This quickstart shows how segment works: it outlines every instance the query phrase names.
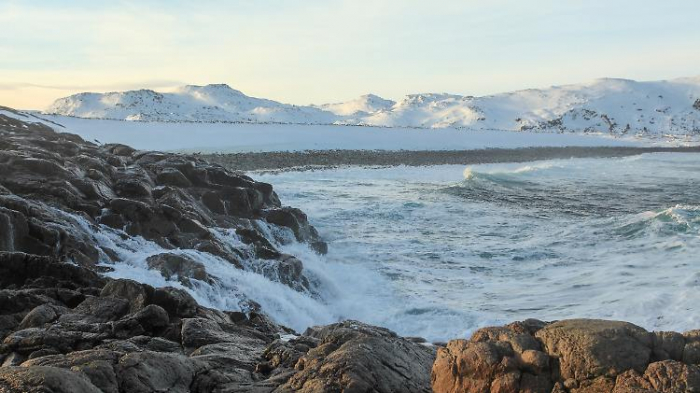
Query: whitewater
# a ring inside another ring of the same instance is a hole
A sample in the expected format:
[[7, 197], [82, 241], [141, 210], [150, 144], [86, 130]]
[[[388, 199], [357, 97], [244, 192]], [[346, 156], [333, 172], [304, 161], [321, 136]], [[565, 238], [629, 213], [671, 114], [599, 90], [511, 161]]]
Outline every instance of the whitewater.
[[[389, 328], [404, 336], [419, 336], [435, 342], [467, 336], [479, 327], [529, 318], [548, 320], [581, 317], [621, 319], [655, 330], [686, 330], [699, 325], [700, 279], [696, 256], [700, 247], [700, 157], [696, 154], [661, 153], [614, 159], [577, 159], [489, 165], [373, 168], [345, 168], [302, 172], [252, 173], [254, 179], [273, 183], [284, 204], [302, 208], [330, 246], [328, 255], [321, 256], [294, 240], [292, 232], [259, 222], [255, 224], [285, 252], [301, 259], [313, 290], [297, 291], [274, 280], [273, 266], [263, 261], [250, 261], [241, 270], [211, 254], [190, 250], [175, 250], [202, 262], [215, 283], [194, 281], [192, 288], [163, 278], [157, 271], [147, 269], [146, 258], [168, 250], [141, 238], [131, 238], [107, 227], [91, 228], [78, 217], [72, 218], [102, 246], [116, 251], [122, 263], [103, 262], [111, 277], [130, 278], [157, 286], [173, 285], [189, 291], [201, 305], [227, 310], [241, 310], [246, 299], [252, 300], [278, 322], [302, 332], [308, 326], [352, 318]], [[234, 232], [213, 228], [213, 233], [234, 247], [245, 247]]]

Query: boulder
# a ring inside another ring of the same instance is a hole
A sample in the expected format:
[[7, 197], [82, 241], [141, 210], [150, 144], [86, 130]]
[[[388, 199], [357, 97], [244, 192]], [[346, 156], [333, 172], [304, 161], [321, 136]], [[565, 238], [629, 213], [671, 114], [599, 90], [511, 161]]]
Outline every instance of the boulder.
[[190, 294], [181, 289], [169, 287], [155, 289], [152, 298], [152, 304], [156, 304], [166, 310], [171, 318], [193, 317], [196, 313], [197, 309], [197, 304]]
[[147, 258], [147, 263], [150, 269], [154, 269], [160, 271], [161, 275], [168, 280], [176, 280], [187, 286], [192, 287], [191, 279], [212, 283], [215, 282], [207, 273], [203, 264], [185, 255], [169, 253], [164, 253], [151, 256]]
[[177, 187], [189, 187], [193, 186], [189, 179], [181, 172], [175, 168], [169, 168], [165, 167], [158, 174], [156, 178], [156, 183], [160, 185], [167, 185]]
[[195, 363], [183, 355], [145, 351], [127, 354], [120, 359], [115, 371], [119, 382], [120, 391], [135, 393], [167, 392], [176, 393], [188, 393], [198, 371], [202, 369], [201, 365]]
[[48, 323], [50, 323], [58, 319], [61, 314], [67, 312], [68, 309], [49, 304], [43, 304], [32, 309], [22, 320], [19, 326], [19, 329], [23, 329], [35, 327], [40, 327]]
[[154, 289], [148, 285], [142, 284], [132, 280], [124, 279], [117, 279], [109, 282], [103, 287], [100, 293], [100, 297], [113, 297], [125, 299], [129, 302], [129, 312], [131, 313], [139, 311], [147, 305], [151, 296], [152, 296]]
[[662, 392], [693, 392], [700, 391], [700, 367], [693, 365], [689, 365], [673, 360], [666, 360], [664, 361], [656, 362], [649, 365], [644, 373], [644, 377], [655, 391]]
[[651, 357], [652, 335], [645, 330], [635, 325], [625, 322], [579, 319], [562, 321], [551, 324], [535, 333], [535, 337], [541, 341], [546, 352], [559, 360], [561, 376], [565, 380], [571, 378], [579, 380], [594, 378], [598, 376], [608, 376], [613, 377], [627, 370], [632, 370], [643, 372]]
[[[432, 385], [434, 392], [534, 392], [579, 393], [592, 392], [615, 393], [689, 392], [700, 390], [700, 367], [672, 359], [683, 357], [684, 345], [696, 335], [693, 331], [682, 335], [672, 332], [660, 332], [650, 333], [639, 327], [625, 322], [577, 319], [548, 323], [521, 322], [499, 327], [481, 329], [473, 334], [471, 340], [453, 340], [439, 350], [432, 371]], [[660, 361], [653, 360], [659, 357], [666, 358]], [[531, 341], [527, 335], [536, 340]]]
[[300, 358], [296, 364], [296, 371], [288, 381], [275, 390], [275, 392], [398, 392], [431, 392], [430, 371], [435, 355], [435, 349], [399, 337], [389, 330], [370, 326], [356, 321], [348, 321], [308, 331], [307, 335], [319, 339], [319, 345]]
[[5, 392], [9, 393], [14, 392], [39, 393], [47, 392], [56, 393], [99, 393], [103, 392], [94, 385], [82, 374], [65, 369], [51, 367], [38, 366], [34, 367], [4, 367], [0, 368], [0, 392]]
[[72, 313], [61, 315], [60, 322], [78, 321], [88, 323], [93, 323], [115, 321], [126, 315], [129, 311], [130, 307], [129, 301], [123, 298], [109, 297], [100, 297], [90, 296], [77, 306]]

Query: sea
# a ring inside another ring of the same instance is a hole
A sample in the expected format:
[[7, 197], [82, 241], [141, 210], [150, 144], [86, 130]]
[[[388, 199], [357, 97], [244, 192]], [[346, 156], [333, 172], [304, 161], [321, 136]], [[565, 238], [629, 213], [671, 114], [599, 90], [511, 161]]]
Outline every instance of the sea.
[[[549, 321], [567, 318], [599, 318], [629, 321], [650, 330], [685, 330], [700, 327], [700, 154], [656, 153], [623, 158], [556, 160], [506, 164], [365, 168], [358, 167], [248, 174], [256, 180], [272, 183], [284, 204], [302, 209], [330, 247], [326, 255], [317, 255], [305, 245], [291, 240], [277, 244], [285, 252], [299, 257], [313, 288], [308, 292], [297, 291], [261, 273], [261, 269], [239, 269], [209, 254], [188, 250], [181, 251], [201, 261], [218, 282], [215, 286], [203, 283], [188, 289], [202, 305], [234, 310], [244, 297], [259, 303], [273, 319], [300, 332], [310, 326], [351, 319], [386, 327], [401, 335], [422, 337], [434, 342], [467, 337], [477, 328], [531, 318]], [[163, 250], [142, 239], [126, 239], [104, 229], [98, 241], [118, 252], [125, 262], [115, 267], [112, 276], [132, 278], [159, 286], [173, 284], [145, 266], [145, 257]], [[221, 229], [216, 234], [233, 246], [241, 244], [233, 232]], [[262, 231], [276, 230], [261, 223]]]

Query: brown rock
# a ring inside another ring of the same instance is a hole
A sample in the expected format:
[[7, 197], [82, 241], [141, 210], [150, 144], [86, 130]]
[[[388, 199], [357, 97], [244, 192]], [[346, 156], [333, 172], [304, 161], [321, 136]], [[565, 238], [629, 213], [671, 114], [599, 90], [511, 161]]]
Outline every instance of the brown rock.
[[563, 379], [573, 378], [577, 380], [584, 380], [604, 376], [614, 377], [618, 374], [630, 369], [643, 372], [650, 359], [652, 343], [651, 335], [645, 330], [637, 326], [623, 322], [596, 320], [579, 320], [562, 321], [549, 325], [538, 331], [535, 335], [543, 344], [546, 353], [559, 359], [561, 374]]
[[683, 356], [683, 352], [685, 344], [685, 340], [682, 334], [675, 332], [653, 332], [653, 349], [652, 356], [654, 360], [664, 360], [668, 359], [677, 360], [681, 360]]
[[687, 365], [677, 361], [671, 360], [666, 360], [650, 364], [644, 374], [645, 379], [649, 381], [654, 390], [660, 392], [691, 392], [700, 391], [700, 368], [694, 365]]
[[297, 372], [284, 384], [274, 392], [375, 392], [379, 393], [400, 392], [430, 392], [430, 368], [434, 358], [434, 349], [397, 337], [395, 333], [385, 329], [370, 326], [354, 321], [347, 321], [306, 332], [320, 340], [319, 346], [312, 349], [298, 361], [296, 366]]

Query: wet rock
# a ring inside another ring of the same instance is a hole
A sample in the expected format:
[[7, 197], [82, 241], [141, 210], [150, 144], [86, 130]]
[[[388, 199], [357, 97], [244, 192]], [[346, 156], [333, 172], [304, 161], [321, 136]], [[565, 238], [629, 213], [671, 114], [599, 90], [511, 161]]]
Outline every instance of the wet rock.
[[160, 185], [167, 185], [177, 187], [189, 187], [193, 186], [189, 179], [181, 172], [175, 168], [165, 168], [159, 172], [156, 178], [156, 183]]
[[156, 304], [166, 310], [171, 318], [181, 318], [192, 317], [196, 314], [197, 304], [193, 297], [183, 290], [171, 287], [155, 288], [152, 299], [152, 304]]
[[131, 313], [139, 311], [146, 306], [154, 291], [152, 287], [142, 284], [132, 280], [122, 279], [117, 279], [109, 282], [103, 287], [100, 293], [100, 297], [115, 297], [124, 299], [129, 302], [129, 312]]
[[184, 285], [190, 287], [192, 286], [191, 279], [212, 283], [214, 281], [207, 273], [203, 264], [183, 255], [168, 253], [154, 255], [146, 259], [149, 268], [157, 270], [168, 280], [176, 280], [180, 282]]
[[[2, 116], [0, 124], [0, 251], [25, 252], [91, 268], [100, 262], [118, 262], [119, 254], [104, 244], [96, 244], [91, 234], [98, 229], [94, 224], [103, 224], [133, 236], [141, 236], [167, 249], [188, 249], [205, 250], [232, 263], [236, 267], [262, 271], [269, 266], [241, 262], [245, 258], [277, 259], [281, 255], [273, 238], [254, 242], [255, 252], [251, 255], [248, 249], [225, 246], [208, 228], [217, 227], [235, 230], [249, 229], [268, 215], [271, 227], [278, 221], [293, 229], [297, 240], [307, 242], [321, 253], [327, 248], [301, 211], [285, 208], [290, 217], [275, 219], [277, 213], [267, 214], [266, 210], [279, 208], [279, 201], [270, 184], [256, 182], [249, 177], [206, 162], [196, 157], [160, 152], [139, 152], [127, 146], [112, 144], [99, 147], [74, 135], [56, 133], [42, 125], [22, 122]], [[281, 259], [279, 265], [281, 281], [297, 289], [308, 287], [308, 280], [299, 268], [303, 261]], [[37, 284], [46, 287], [74, 281], [64, 273], [41, 276]], [[182, 275], [179, 270], [165, 273], [185, 283], [195, 276], [202, 278], [202, 267], [191, 266]], [[23, 275], [20, 264], [15, 263], [10, 266], [16, 272], [0, 279], [18, 281]], [[15, 132], [19, 126], [23, 133]], [[26, 285], [18, 282], [6, 284]]]
[[[0, 115], [0, 340], [0, 391], [104, 392], [201, 391], [272, 391], [298, 373], [292, 362], [302, 359], [315, 367], [325, 364], [348, 377], [340, 385], [369, 386], [379, 380], [384, 389], [412, 390], [419, 382], [399, 382], [399, 375], [418, 369], [407, 360], [416, 352], [422, 365], [432, 352], [427, 347], [369, 326], [361, 328], [361, 336], [353, 336], [351, 327], [324, 333], [322, 329], [297, 338], [264, 357], [265, 348], [282, 332], [291, 331], [272, 322], [256, 302], [242, 298], [239, 311], [227, 313], [200, 307], [186, 291], [173, 288], [155, 288], [129, 280], [113, 280], [99, 274], [113, 270], [123, 257], [121, 250], [93, 233], [106, 230], [111, 238], [140, 236], [166, 250], [191, 249], [210, 253], [230, 262], [232, 268], [248, 268], [300, 291], [311, 291], [308, 279], [304, 276], [303, 261], [280, 252], [276, 245], [283, 241], [303, 241], [317, 248], [325, 245], [301, 211], [285, 208], [294, 220], [280, 226], [273, 217], [264, 225], [268, 210], [280, 209], [280, 201], [270, 185], [206, 162], [194, 156], [138, 151], [123, 145], [96, 146], [74, 135], [57, 133], [42, 125], [25, 123]], [[177, 250], [153, 256], [146, 262], [168, 278], [190, 286], [195, 280], [215, 284], [202, 263]], [[243, 244], [228, 242], [213, 227], [252, 235], [241, 237]], [[312, 380], [331, 380], [332, 374], [298, 374], [306, 386], [316, 386]], [[370, 375], [365, 360], [388, 376], [387, 380]], [[275, 365], [269, 373], [255, 373], [257, 367], [268, 362]], [[309, 355], [323, 341], [324, 351]], [[355, 350], [365, 358], [350, 361]], [[389, 363], [390, 351], [396, 358]], [[103, 224], [115, 230], [100, 229]]]
[[122, 144], [105, 144], [102, 148], [110, 153], [118, 156], [122, 156], [129, 157], [136, 152], [136, 149], [130, 147]]
[[114, 190], [117, 195], [121, 197], [147, 198], [151, 198], [151, 191], [152, 187], [146, 182], [142, 180], [138, 179], [133, 179], [125, 178], [117, 181], [114, 186]]
[[202, 201], [205, 206], [215, 214], [226, 214], [227, 212], [226, 206], [221, 194], [217, 191], [207, 191], [202, 196]]
[[91, 287], [104, 285], [104, 279], [99, 277], [97, 273], [71, 264], [58, 262], [53, 258], [27, 254], [19, 252], [10, 253], [4, 252], [0, 252], [0, 287], [8, 287], [13, 286], [18, 287], [29, 285], [39, 279], [43, 278], [47, 278], [51, 284], [60, 286], [62, 282], [69, 287]]

